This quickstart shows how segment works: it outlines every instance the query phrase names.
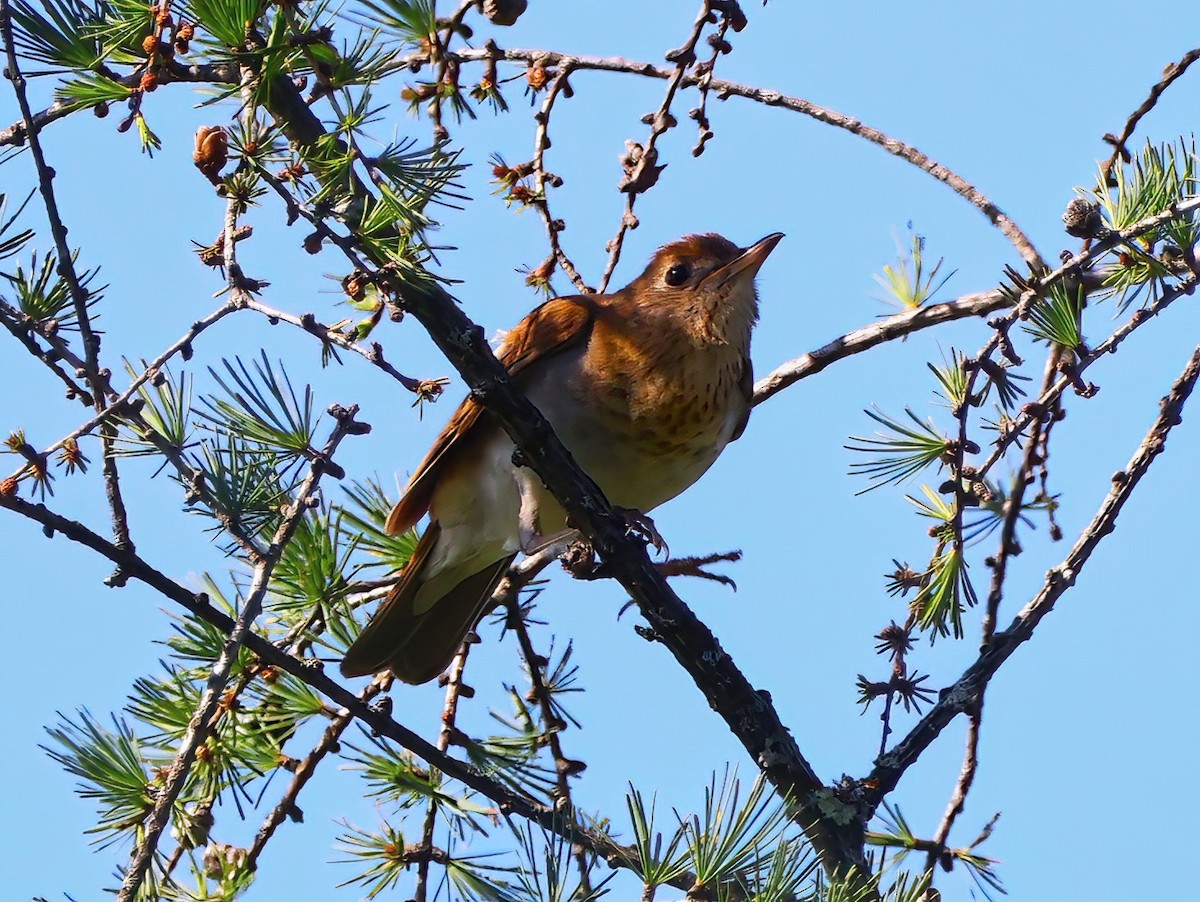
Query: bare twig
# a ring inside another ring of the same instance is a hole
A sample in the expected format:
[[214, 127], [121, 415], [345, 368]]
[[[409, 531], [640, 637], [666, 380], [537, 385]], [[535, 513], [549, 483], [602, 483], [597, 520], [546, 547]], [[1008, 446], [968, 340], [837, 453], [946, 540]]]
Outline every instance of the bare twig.
[[1200, 48], [1196, 48], [1185, 54], [1179, 61], [1168, 64], [1163, 71], [1162, 78], [1151, 88], [1147, 98], [1128, 118], [1120, 135], [1107, 134], [1103, 136], [1105, 142], [1114, 148], [1110, 157], [1101, 167], [1100, 171], [1102, 184], [1108, 180], [1117, 161], [1122, 159], [1128, 162], [1130, 153], [1126, 145], [1141, 119], [1154, 108], [1163, 92], [1176, 80], [1181, 77], [1191, 64], [1200, 58]]
[[[632, 145], [628, 154], [627, 170], [619, 189], [626, 194], [624, 210], [616, 233], [606, 246], [609, 256], [599, 287], [600, 293], [604, 293], [619, 261], [625, 237], [629, 230], [636, 227], [637, 221], [634, 211], [637, 196], [653, 186], [662, 167], [657, 165], [657, 142], [660, 136], [676, 124], [670, 109], [676, 93], [684, 81], [687, 71], [695, 61], [695, 48], [712, 12], [710, 0], [702, 0], [701, 6], [690, 33], [683, 46], [667, 55], [677, 65], [666, 76], [668, 87], [659, 109], [644, 120], [652, 127], [645, 145]], [[574, 65], [568, 58], [559, 62], [560, 66]]]
[[532, 162], [535, 185], [535, 200], [530, 203], [537, 209], [545, 224], [552, 254], [557, 264], [568, 276], [579, 292], [588, 294], [591, 290], [574, 264], [561, 245], [560, 234], [564, 226], [563, 221], [554, 219], [549, 206], [548, 189], [555, 180], [545, 169], [545, 152], [551, 145], [549, 134], [549, 124], [554, 103], [568, 87], [568, 79], [572, 71], [570, 64], [566, 63], [559, 70], [547, 89], [542, 105], [535, 117], [537, 124], [534, 141], [534, 153]]
[[714, 135], [707, 114], [708, 102], [711, 91], [711, 84], [717, 61], [722, 52], [730, 52], [731, 48], [725, 37], [731, 25], [731, 19], [726, 15], [721, 20], [716, 32], [709, 35], [708, 42], [713, 50], [707, 63], [697, 63], [694, 72], [700, 100], [695, 107], [689, 111], [689, 117], [697, 123], [697, 140], [692, 149], [692, 155], [698, 157], [703, 154], [707, 143]]
[[978, 703], [967, 711], [968, 724], [963, 763], [951, 798], [946, 811], [933, 837], [934, 847], [929, 850], [925, 870], [933, 874], [946, 844], [955, 821], [964, 809], [966, 798], [973, 784], [978, 766], [978, 750], [983, 708], [983, 692], [981, 691]]
[[[296, 801], [303, 789], [315, 773], [317, 767], [326, 756], [337, 748], [341, 736], [354, 719], [353, 713], [342, 709], [326, 728], [321, 738], [305, 758], [296, 765], [291, 782], [276, 805], [264, 820], [247, 851], [244, 867], [249, 871], [255, 871], [259, 858], [278, 827], [295, 811]], [[383, 690], [382, 682], [377, 679], [368, 684], [357, 697], [363, 704], [367, 704]]]
[[975, 316], [984, 316], [1008, 306], [1008, 301], [999, 289], [965, 296], [950, 301], [918, 308], [891, 316], [847, 333], [817, 349], [783, 364], [756, 382], [754, 389], [753, 404], [758, 405], [799, 380], [817, 374], [833, 363], [868, 350], [878, 345], [945, 322]]

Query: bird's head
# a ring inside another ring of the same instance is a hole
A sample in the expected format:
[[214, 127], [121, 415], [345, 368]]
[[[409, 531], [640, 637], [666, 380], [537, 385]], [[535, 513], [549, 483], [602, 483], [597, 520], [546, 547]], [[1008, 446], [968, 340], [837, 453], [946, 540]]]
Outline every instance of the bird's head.
[[734, 333], [748, 333], [758, 316], [755, 276], [767, 257], [784, 236], [777, 231], [744, 248], [715, 233], [691, 235], [665, 245], [655, 252], [644, 272], [625, 289], [625, 293], [636, 305], [651, 308], [656, 315], [683, 317], [689, 328], [700, 340], [724, 342], [734, 339]]

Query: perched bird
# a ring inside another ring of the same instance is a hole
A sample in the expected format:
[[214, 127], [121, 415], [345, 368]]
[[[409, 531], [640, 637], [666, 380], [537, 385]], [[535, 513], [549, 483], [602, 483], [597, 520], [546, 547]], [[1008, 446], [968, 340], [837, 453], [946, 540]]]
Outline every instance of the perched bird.
[[[641, 276], [614, 294], [560, 297], [540, 305], [505, 336], [496, 354], [515, 382], [546, 417], [565, 446], [615, 506], [627, 509], [631, 520], [657, 535], [645, 513], [686, 490], [711, 466], [726, 445], [741, 435], [749, 415], [753, 381], [749, 354], [752, 329], [758, 318], [755, 273], [783, 236], [774, 232], [746, 249], [716, 234], [687, 236], [658, 250]], [[514, 465], [512, 439], [470, 396], [457, 409], [413, 475], [404, 494], [389, 515], [386, 528], [394, 534], [412, 528], [426, 512], [431, 520], [395, 587], [341, 661], [345, 677], [367, 675], [389, 667], [399, 679], [414, 684], [430, 680], [446, 668], [518, 552], [529, 553], [569, 534], [564, 511], [529, 468]]]

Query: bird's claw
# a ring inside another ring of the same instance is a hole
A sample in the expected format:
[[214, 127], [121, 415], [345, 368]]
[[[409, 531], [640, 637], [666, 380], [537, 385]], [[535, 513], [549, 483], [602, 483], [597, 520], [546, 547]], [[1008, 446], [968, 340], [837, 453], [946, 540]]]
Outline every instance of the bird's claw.
[[634, 509], [626, 508], [617, 508], [618, 513], [626, 520], [626, 535], [642, 539], [658, 553], [665, 557], [669, 556], [669, 548], [666, 542], [658, 531], [652, 519], [647, 515]]

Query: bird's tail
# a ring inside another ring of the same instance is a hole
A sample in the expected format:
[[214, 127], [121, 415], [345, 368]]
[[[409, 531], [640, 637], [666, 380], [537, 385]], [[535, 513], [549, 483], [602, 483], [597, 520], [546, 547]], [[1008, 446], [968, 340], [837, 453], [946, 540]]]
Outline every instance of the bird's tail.
[[400, 578], [371, 620], [348, 650], [341, 664], [341, 673], [347, 677], [365, 676], [390, 667], [397, 678], [409, 684], [424, 683], [439, 675], [450, 663], [467, 633], [475, 624], [496, 586], [504, 575], [515, 555], [510, 555], [460, 579], [434, 603], [422, 605], [418, 612], [416, 602], [417, 593], [430, 579], [425, 566], [442, 530], [434, 521], [422, 536]]

